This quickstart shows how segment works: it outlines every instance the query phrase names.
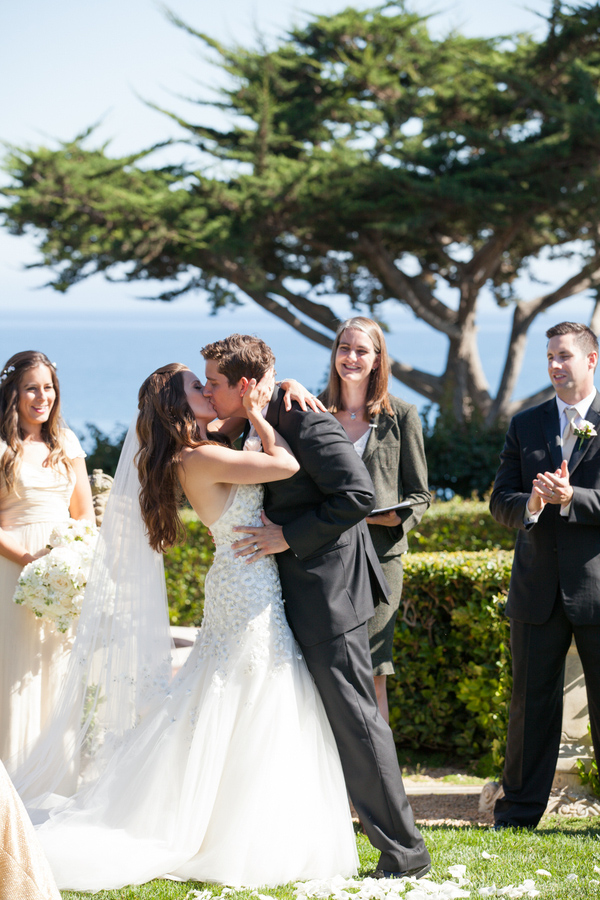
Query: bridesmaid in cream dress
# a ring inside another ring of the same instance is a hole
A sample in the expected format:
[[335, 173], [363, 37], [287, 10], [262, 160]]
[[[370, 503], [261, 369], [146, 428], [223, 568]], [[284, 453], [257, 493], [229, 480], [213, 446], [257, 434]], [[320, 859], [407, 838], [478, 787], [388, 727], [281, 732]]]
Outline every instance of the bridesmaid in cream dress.
[[61, 634], [52, 625], [29, 610], [13, 603], [12, 597], [23, 566], [47, 552], [46, 543], [54, 526], [71, 518], [94, 521], [92, 498], [84, 460], [85, 454], [75, 434], [61, 425], [59, 384], [54, 366], [44, 354], [36, 351], [23, 351], [11, 357], [0, 373], [0, 760], [16, 762], [29, 744], [36, 739], [52, 713], [64, 675], [72, 638], [72, 633]]

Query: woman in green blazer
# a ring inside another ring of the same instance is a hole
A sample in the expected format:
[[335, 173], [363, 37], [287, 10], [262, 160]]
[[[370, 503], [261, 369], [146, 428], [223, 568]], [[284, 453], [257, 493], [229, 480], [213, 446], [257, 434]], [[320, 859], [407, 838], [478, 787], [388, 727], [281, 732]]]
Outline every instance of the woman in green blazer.
[[412, 506], [371, 516], [366, 519], [377, 554], [392, 592], [388, 604], [379, 604], [368, 625], [377, 696], [381, 714], [389, 721], [386, 685], [387, 675], [394, 673], [392, 656], [394, 628], [402, 591], [402, 554], [408, 549], [407, 534], [420, 520], [430, 502], [421, 423], [415, 406], [388, 394], [388, 383], [391, 371], [383, 333], [377, 323], [365, 317], [354, 317], [343, 323], [338, 329], [333, 346], [328, 384], [320, 399], [342, 425], [371, 475], [375, 489], [378, 509], [394, 506], [402, 501], [410, 501]]

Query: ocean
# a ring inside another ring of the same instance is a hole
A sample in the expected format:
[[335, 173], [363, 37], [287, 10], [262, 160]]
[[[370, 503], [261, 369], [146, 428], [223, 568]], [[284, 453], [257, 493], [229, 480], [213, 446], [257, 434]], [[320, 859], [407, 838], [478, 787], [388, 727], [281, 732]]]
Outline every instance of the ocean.
[[[260, 335], [276, 353], [278, 377], [294, 376], [314, 392], [323, 387], [327, 375], [329, 352], [251, 303], [212, 317], [203, 301], [190, 299], [169, 303], [135, 300], [89, 309], [59, 297], [55, 304], [32, 302], [16, 310], [3, 307], [0, 337], [0, 365], [15, 352], [26, 349], [41, 349], [57, 364], [61, 387], [64, 419], [80, 435], [88, 422], [109, 433], [130, 423], [136, 412], [138, 388], [147, 375], [159, 366], [176, 360], [185, 363], [203, 379], [204, 367], [199, 348], [234, 331]], [[388, 303], [382, 310], [391, 330], [387, 338], [389, 353], [399, 360], [438, 375], [444, 370], [447, 340], [397, 304]], [[590, 301], [569, 299], [538, 319], [531, 330], [527, 353], [515, 397], [519, 399], [548, 385], [545, 361], [545, 329], [566, 318], [588, 321], [591, 308]], [[510, 312], [487, 306], [478, 319], [479, 343], [484, 370], [494, 393], [498, 385], [508, 342]], [[393, 379], [390, 391], [423, 408], [427, 400]]]

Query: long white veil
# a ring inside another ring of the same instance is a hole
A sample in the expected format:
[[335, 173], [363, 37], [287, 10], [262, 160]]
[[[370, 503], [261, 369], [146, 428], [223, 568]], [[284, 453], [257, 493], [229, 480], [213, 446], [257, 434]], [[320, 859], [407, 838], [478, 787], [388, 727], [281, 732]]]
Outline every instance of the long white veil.
[[7, 768], [20, 795], [29, 808], [51, 807], [98, 777], [127, 732], [138, 722], [140, 716], [163, 697], [171, 676], [170, 638], [167, 602], [162, 555], [152, 551], [148, 543], [139, 503], [139, 482], [135, 458], [139, 446], [134, 423], [129, 429], [123, 448], [100, 532], [63, 690], [54, 717], [38, 740], [18, 757], [8, 761]]

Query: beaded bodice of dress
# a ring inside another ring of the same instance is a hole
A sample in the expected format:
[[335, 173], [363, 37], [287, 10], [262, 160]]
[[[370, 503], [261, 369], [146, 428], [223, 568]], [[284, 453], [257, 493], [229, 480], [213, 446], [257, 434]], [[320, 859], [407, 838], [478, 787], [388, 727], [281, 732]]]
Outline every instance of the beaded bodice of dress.
[[236, 559], [231, 544], [244, 536], [231, 530], [237, 525], [262, 526], [260, 515], [262, 507], [263, 485], [239, 485], [229, 506], [210, 529], [215, 542], [215, 552], [213, 564], [206, 577], [204, 615], [198, 638], [202, 655], [210, 654], [218, 659], [221, 676], [226, 677], [228, 670], [243, 661], [246, 672], [251, 673], [258, 664], [275, 670], [289, 661], [292, 653], [296, 652], [292, 635], [285, 617], [276, 560], [271, 555], [249, 564], [241, 557]]

